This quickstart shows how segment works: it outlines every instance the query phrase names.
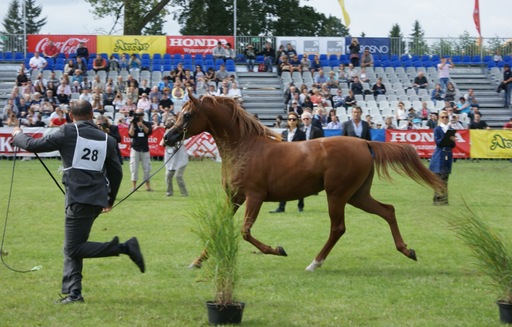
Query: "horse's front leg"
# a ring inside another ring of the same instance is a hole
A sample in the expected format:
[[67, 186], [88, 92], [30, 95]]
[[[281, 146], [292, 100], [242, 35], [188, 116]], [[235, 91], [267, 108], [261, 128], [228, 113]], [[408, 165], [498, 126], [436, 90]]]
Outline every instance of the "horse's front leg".
[[263, 254], [272, 254], [282, 256], [287, 256], [285, 250], [280, 246], [273, 248], [259, 241], [251, 235], [250, 231], [256, 220], [260, 210], [263, 201], [249, 196], [246, 196], [246, 208], [244, 220], [244, 223], [242, 227], [242, 235], [245, 240], [253, 245], [260, 250]]
[[[235, 214], [240, 207], [245, 201], [245, 197], [238, 195], [233, 195], [230, 200], [228, 196], [228, 199], [231, 201], [226, 201], [232, 204], [233, 215]], [[206, 249], [205, 249], [201, 252], [200, 256], [193, 260], [193, 261], [189, 266], [189, 268], [201, 268], [203, 262], [208, 259], [208, 255]]]

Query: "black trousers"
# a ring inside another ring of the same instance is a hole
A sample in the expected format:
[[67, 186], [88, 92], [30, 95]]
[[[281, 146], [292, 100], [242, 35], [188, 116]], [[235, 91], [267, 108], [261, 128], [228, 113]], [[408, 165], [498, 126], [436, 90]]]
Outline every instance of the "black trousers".
[[62, 285], [62, 294], [68, 294], [75, 292], [81, 292], [82, 288], [81, 282], [82, 278], [83, 258], [93, 258], [115, 256], [120, 255], [120, 246], [117, 236], [112, 241], [104, 243], [92, 242], [88, 242], [89, 235], [94, 222], [102, 210], [101, 206], [73, 203], [66, 208], [65, 230], [64, 251], [64, 263]]
[[[298, 207], [299, 209], [303, 209], [304, 207], [304, 198], [300, 198], [302, 199], [298, 199]], [[279, 206], [278, 208], [284, 211], [286, 206], [286, 201], [281, 201], [280, 203], [279, 201]]]

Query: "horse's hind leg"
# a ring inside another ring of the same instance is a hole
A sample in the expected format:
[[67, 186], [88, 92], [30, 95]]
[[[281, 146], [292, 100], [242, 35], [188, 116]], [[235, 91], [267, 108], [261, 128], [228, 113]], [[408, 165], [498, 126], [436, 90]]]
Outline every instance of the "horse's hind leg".
[[415, 251], [412, 249], [408, 249], [406, 244], [403, 240], [399, 229], [397, 220], [396, 219], [394, 207], [392, 205], [381, 203], [372, 198], [368, 190], [361, 189], [347, 202], [350, 204], [369, 213], [375, 214], [380, 216], [389, 224], [395, 244], [397, 250], [401, 252], [410, 259], [417, 260]]

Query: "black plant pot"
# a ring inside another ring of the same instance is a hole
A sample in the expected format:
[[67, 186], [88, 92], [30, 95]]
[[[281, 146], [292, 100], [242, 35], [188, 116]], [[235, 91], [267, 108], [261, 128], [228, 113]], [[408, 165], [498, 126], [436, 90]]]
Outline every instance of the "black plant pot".
[[207, 301], [206, 304], [208, 311], [208, 315], [209, 323], [213, 325], [236, 324], [240, 324], [242, 320], [243, 311], [246, 303], [240, 302], [235, 302], [231, 304], [226, 305], [222, 305], [215, 303], [211, 301]]
[[500, 319], [502, 323], [511, 324], [512, 324], [512, 303], [499, 301], [498, 300], [497, 304], [499, 308]]

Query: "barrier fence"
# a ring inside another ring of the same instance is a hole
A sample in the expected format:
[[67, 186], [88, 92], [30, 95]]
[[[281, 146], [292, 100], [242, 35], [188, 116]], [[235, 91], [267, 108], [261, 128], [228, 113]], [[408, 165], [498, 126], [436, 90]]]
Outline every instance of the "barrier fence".
[[[505, 159], [512, 158], [512, 131], [504, 130], [459, 130], [456, 135], [456, 146], [453, 152], [455, 158], [488, 158]], [[371, 130], [372, 140], [386, 142], [405, 143], [413, 145], [421, 158], [430, 158], [435, 148], [433, 130]], [[212, 137], [207, 133], [203, 133], [185, 140], [186, 151], [190, 156], [199, 157], [217, 158], [219, 155], [217, 147]], [[13, 128], [0, 128], [0, 156], [14, 156], [14, 149], [11, 144], [12, 138], [11, 133]], [[164, 157], [164, 148], [159, 145], [164, 133], [164, 128], [157, 128], [149, 138], [151, 157]], [[119, 145], [123, 157], [129, 157], [131, 140], [126, 127], [120, 127], [121, 141]], [[37, 138], [55, 132], [58, 128], [24, 128], [24, 132]], [[341, 130], [325, 130], [326, 137], [341, 135]], [[59, 156], [58, 152], [40, 154], [41, 156], [52, 157]], [[23, 150], [17, 154], [23, 156], [32, 156], [34, 155]]]

